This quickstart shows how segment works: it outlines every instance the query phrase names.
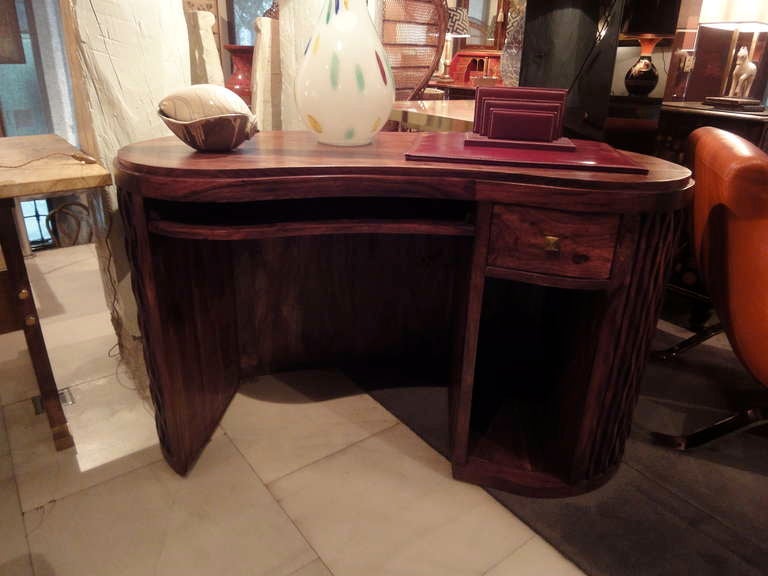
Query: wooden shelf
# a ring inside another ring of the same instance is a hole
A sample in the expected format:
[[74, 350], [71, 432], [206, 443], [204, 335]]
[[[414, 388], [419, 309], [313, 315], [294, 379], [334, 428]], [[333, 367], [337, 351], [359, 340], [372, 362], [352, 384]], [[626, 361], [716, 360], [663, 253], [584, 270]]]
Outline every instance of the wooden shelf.
[[608, 288], [610, 284], [610, 279], [600, 279], [578, 278], [548, 274], [542, 274], [528, 271], [488, 266], [486, 269], [486, 276], [493, 278], [523, 282], [530, 282], [538, 285], [559, 288], [590, 290], [603, 290]]
[[474, 232], [474, 225], [445, 221], [411, 220], [374, 220], [333, 220], [309, 222], [297, 222], [254, 225], [200, 225], [158, 220], [150, 222], [149, 229], [151, 233], [174, 238], [220, 240], [239, 240], [349, 234], [398, 234], [456, 236], [472, 236]]
[[[584, 279], [590, 289], [578, 289], [569, 281], [565, 286], [552, 286], [538, 282], [546, 275], [525, 276], [509, 278], [487, 278], [479, 330], [478, 353], [474, 376], [467, 448], [465, 454], [455, 454], [455, 474], [460, 478], [520, 493], [541, 496], [563, 496], [576, 493], [593, 487], [592, 480], [574, 477], [573, 467], [576, 451], [576, 440], [581, 423], [573, 414], [585, 401], [595, 353], [595, 342], [588, 337], [603, 312], [604, 293]], [[509, 302], [525, 302], [525, 309], [510, 306]]]
[[467, 202], [453, 200], [400, 198], [348, 198], [341, 200], [337, 198], [318, 198], [301, 202], [282, 200], [228, 204], [206, 203], [181, 203], [158, 200], [151, 203], [149, 210], [149, 231], [157, 235], [189, 239], [237, 240], [349, 234], [404, 234], [450, 236], [472, 236], [474, 232], [474, 210]]

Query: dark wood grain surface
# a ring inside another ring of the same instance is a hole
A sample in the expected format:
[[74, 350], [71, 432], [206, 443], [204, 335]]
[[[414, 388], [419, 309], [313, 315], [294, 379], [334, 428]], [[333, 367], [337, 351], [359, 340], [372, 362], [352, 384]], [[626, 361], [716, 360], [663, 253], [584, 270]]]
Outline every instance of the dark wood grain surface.
[[446, 383], [456, 307], [455, 277], [467, 269], [471, 238], [413, 235], [387, 236], [365, 234], [357, 236], [339, 235], [270, 239], [237, 243], [234, 252], [235, 278], [241, 360], [244, 373], [251, 375], [318, 366], [341, 368], [396, 366], [404, 372], [437, 376], [437, 380]]
[[[120, 171], [174, 178], [173, 190], [160, 190], [149, 181], [142, 193], [156, 197], [196, 198], [212, 187], [233, 186], [226, 196], [233, 201], [239, 187], [228, 179], [260, 179], [265, 185], [257, 190], [249, 188], [251, 198], [258, 199], [295, 195], [300, 197], [323, 196], [331, 193], [336, 196], [365, 195], [359, 184], [368, 176], [377, 178], [376, 182], [384, 182], [383, 177], [389, 176], [391, 188], [403, 187], [402, 176], [407, 173], [410, 179], [409, 186], [425, 186], [418, 194], [457, 195], [472, 199], [474, 188], [468, 185], [475, 180], [513, 181], [554, 185], [566, 185], [572, 188], [646, 190], [661, 197], [666, 192], [677, 197], [691, 174], [686, 168], [655, 158], [629, 153], [630, 158], [650, 171], [647, 175], [625, 174], [583, 171], [406, 161], [404, 155], [421, 136], [417, 133], [379, 133], [370, 145], [358, 147], [336, 147], [318, 144], [310, 132], [261, 132], [230, 154], [198, 153], [172, 136], [130, 145], [119, 152], [117, 162]], [[442, 181], [438, 187], [433, 179], [437, 177], [444, 179], [455, 178], [462, 186], [447, 189]], [[299, 177], [311, 177], [305, 183]], [[205, 182], [199, 179], [204, 174]]]
[[0, 334], [9, 332], [21, 329], [22, 324], [20, 322], [15, 311], [16, 303], [16, 295], [12, 289], [7, 270], [0, 270]]
[[[687, 169], [644, 156], [632, 156], [650, 172], [638, 175], [408, 162], [402, 156], [418, 136], [410, 133], [379, 134], [373, 145], [346, 149], [318, 145], [309, 133], [265, 133], [231, 155], [196, 153], [170, 138], [125, 147], [119, 154], [117, 177], [160, 440], [166, 459], [177, 472], [186, 474], [208, 441], [243, 376], [307, 367], [337, 367], [356, 373], [398, 370], [452, 386], [451, 425], [454, 475], [465, 480], [537, 496], [562, 496], [586, 491], [606, 481], [619, 465], [678, 222], [677, 212], [690, 198], [692, 183]], [[556, 251], [545, 236], [557, 236]]]
[[[609, 278], [619, 222], [619, 216], [599, 214], [595, 215], [574, 214], [558, 210], [500, 206], [495, 206], [493, 213], [493, 220], [487, 264], [497, 267], [519, 269], [538, 273], [583, 278]], [[553, 245], [547, 246], [547, 237]]]
[[474, 227], [468, 224], [434, 221], [403, 221], [358, 219], [354, 221], [343, 220], [310, 222], [265, 224], [245, 226], [227, 225], [210, 226], [158, 221], [150, 223], [150, 231], [156, 234], [179, 238], [195, 239], [238, 240], [308, 236], [374, 233], [380, 234], [399, 235], [408, 234], [421, 235], [468, 236], [474, 235]]

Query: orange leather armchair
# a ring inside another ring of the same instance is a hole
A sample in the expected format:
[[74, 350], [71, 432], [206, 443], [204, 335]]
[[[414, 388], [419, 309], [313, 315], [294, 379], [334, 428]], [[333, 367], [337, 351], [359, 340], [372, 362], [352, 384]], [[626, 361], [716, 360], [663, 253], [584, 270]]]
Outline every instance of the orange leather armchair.
[[[693, 231], [694, 251], [703, 277], [724, 330], [736, 355], [756, 380], [768, 388], [768, 155], [741, 137], [713, 127], [703, 127], [693, 132], [689, 139], [692, 164], [696, 187], [693, 203]], [[746, 410], [687, 436], [655, 435], [660, 440], [679, 449], [692, 448], [722, 435], [767, 422], [766, 406]]]

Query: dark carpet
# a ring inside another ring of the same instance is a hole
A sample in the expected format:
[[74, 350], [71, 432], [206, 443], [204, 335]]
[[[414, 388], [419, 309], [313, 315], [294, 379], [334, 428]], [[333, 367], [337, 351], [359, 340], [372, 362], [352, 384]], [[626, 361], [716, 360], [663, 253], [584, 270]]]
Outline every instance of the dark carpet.
[[[622, 465], [615, 477], [602, 488], [582, 496], [560, 499], [527, 498], [491, 489], [489, 493], [591, 576], [640, 576], [671, 575], [754, 576], [768, 574], [768, 437], [763, 429], [731, 436], [684, 455], [650, 444], [645, 437], [648, 430], [676, 433], [693, 430], [700, 424], [709, 423], [763, 391], [743, 369], [731, 351], [704, 345], [671, 362], [651, 362], [647, 367], [633, 429]], [[445, 455], [448, 448], [447, 389], [438, 387], [388, 388], [361, 382], [377, 400]], [[677, 338], [659, 331], [653, 348], [659, 348], [674, 343]]]

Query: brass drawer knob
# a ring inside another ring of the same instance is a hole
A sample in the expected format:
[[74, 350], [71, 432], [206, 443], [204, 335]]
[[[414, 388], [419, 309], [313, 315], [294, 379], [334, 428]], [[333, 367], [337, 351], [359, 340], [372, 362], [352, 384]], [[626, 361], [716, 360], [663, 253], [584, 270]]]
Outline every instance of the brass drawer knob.
[[559, 254], [561, 249], [560, 248], [560, 237], [548, 235], [544, 235], [544, 250], [549, 254]]
[[37, 317], [34, 315], [27, 315], [24, 320], [25, 325], [29, 327], [34, 326], [37, 322]]
[[28, 299], [30, 296], [29, 290], [25, 289], [21, 289], [17, 294], [18, 299], [23, 301]]

